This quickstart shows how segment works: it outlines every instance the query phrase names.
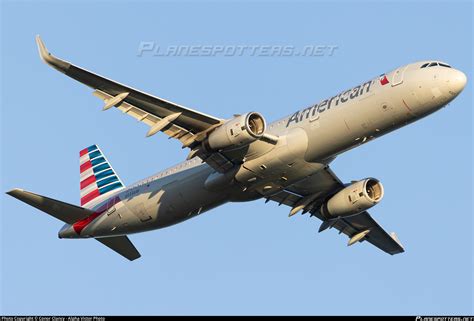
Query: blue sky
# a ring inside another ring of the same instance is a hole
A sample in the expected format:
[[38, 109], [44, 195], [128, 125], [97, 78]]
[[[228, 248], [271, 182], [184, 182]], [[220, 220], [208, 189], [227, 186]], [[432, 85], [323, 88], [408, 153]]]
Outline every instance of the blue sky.
[[[92, 240], [59, 240], [56, 234], [62, 223], [4, 194], [1, 200], [1, 314], [473, 314], [473, 307], [472, 96], [472, 6], [471, 2], [362, 3], [334, 2], [187, 3], [113, 2], [2, 1], [1, 160], [2, 193], [16, 186], [74, 204], [79, 202], [78, 150], [97, 142], [127, 185], [184, 159], [187, 152], [161, 134], [145, 139], [146, 127], [116, 111], [101, 112], [101, 102], [84, 86], [47, 67], [39, 59], [33, 36], [40, 33], [49, 49], [58, 56], [113, 79], [176, 102], [222, 118], [255, 109], [271, 121], [401, 65], [424, 59], [440, 59], [467, 73], [468, 85], [462, 94], [446, 108], [418, 122], [340, 156], [331, 166], [344, 182], [371, 176], [383, 181], [386, 198], [370, 212], [389, 231], [396, 231], [406, 248], [406, 253], [392, 257], [365, 243], [346, 248], [347, 239], [332, 230], [318, 234], [319, 221], [303, 216], [288, 217], [288, 208], [262, 202], [229, 204], [171, 228], [130, 236], [143, 257], [131, 263]], [[334, 55], [306, 57], [224, 57], [159, 57], [137, 54], [140, 41], [153, 41], [162, 46], [185, 45], [288, 45], [300, 48], [309, 45], [337, 45]]]

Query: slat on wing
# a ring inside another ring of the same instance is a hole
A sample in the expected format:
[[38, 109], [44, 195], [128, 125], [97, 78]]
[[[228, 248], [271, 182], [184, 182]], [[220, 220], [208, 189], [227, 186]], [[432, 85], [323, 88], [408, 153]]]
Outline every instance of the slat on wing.
[[[38, 35], [36, 39], [40, 55], [44, 62], [57, 70], [74, 79], [96, 90], [100, 91], [110, 96], [107, 99], [114, 97], [120, 97], [123, 104], [127, 103], [141, 110], [157, 117], [162, 118], [175, 113], [182, 113], [182, 115], [176, 120], [174, 124], [179, 127], [193, 133], [197, 133], [205, 130], [214, 125], [219, 124], [222, 120], [155, 96], [146, 93], [94, 73], [63, 60], [56, 57], [49, 53], [46, 47]], [[177, 132], [176, 127], [171, 131]], [[125, 95], [121, 97], [119, 95]]]
[[[183, 147], [195, 148], [195, 143], [203, 140], [208, 132], [221, 125], [224, 120], [211, 116], [135, 89], [99, 75], [51, 55], [38, 35], [36, 39], [41, 59], [55, 69], [95, 90], [94, 94], [106, 102], [104, 109], [109, 109], [113, 104], [125, 113], [152, 127], [162, 120], [170, 117], [170, 124], [163, 127], [156, 126], [170, 138], [178, 139], [183, 143]], [[209, 159], [209, 165], [219, 172], [224, 172], [238, 163], [245, 157], [245, 153], [237, 159], [230, 158], [223, 153], [216, 151], [208, 153], [201, 153], [197, 150], [193, 150], [191, 155]], [[180, 116], [176, 118], [170, 116], [178, 114]]]

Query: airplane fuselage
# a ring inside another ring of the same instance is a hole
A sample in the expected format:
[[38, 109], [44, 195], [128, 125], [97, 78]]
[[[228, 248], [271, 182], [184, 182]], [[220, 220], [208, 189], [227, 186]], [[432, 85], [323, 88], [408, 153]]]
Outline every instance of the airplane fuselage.
[[101, 237], [134, 233], [166, 227], [186, 220], [227, 202], [250, 201], [274, 194], [314, 174], [329, 164], [339, 154], [422, 118], [440, 109], [456, 97], [464, 87], [466, 79], [463, 73], [447, 66], [420, 67], [428, 62], [420, 62], [404, 66], [347, 90], [306, 108], [296, 111], [289, 116], [269, 124], [267, 132], [278, 137], [278, 143], [272, 144], [259, 140], [250, 144], [243, 164], [226, 174], [220, 174], [196, 157], [167, 169], [121, 190], [106, 200], [94, 206], [95, 215], [72, 225], [66, 224], [58, 234], [62, 238]]

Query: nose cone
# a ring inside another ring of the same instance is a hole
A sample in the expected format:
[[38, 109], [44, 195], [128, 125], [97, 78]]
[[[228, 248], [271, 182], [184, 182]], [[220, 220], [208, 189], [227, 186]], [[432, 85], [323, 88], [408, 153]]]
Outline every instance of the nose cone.
[[462, 72], [458, 70], [453, 69], [450, 76], [449, 82], [451, 91], [453, 91], [455, 95], [458, 95], [464, 88], [467, 82], [467, 78], [465, 74]]

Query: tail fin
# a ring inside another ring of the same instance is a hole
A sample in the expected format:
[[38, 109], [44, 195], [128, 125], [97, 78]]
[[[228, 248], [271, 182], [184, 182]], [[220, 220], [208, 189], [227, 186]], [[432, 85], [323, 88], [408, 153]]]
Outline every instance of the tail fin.
[[97, 145], [93, 145], [80, 151], [80, 188], [81, 206], [87, 208], [91, 208], [106, 197], [111, 193], [124, 188], [124, 184], [115, 172], [106, 158]]

